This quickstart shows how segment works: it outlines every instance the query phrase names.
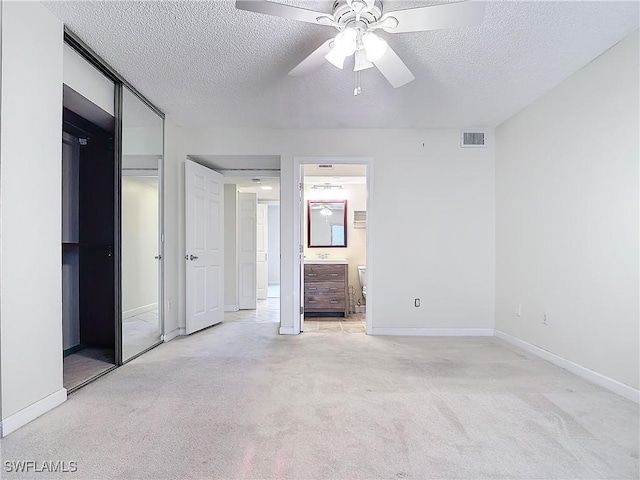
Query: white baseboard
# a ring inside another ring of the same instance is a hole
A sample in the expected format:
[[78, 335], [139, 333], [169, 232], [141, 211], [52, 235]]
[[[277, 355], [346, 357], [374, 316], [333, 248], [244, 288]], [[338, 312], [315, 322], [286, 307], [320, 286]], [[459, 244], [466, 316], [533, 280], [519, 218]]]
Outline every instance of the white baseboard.
[[172, 340], [180, 335], [180, 330], [181, 329], [177, 328], [172, 331], [164, 335], [162, 340], [166, 343]]
[[67, 399], [67, 390], [64, 388], [53, 393], [31, 405], [2, 420], [0, 424], [0, 436], [4, 437], [15, 431], [28, 423], [61, 404]]
[[123, 319], [125, 319], [139, 315], [156, 309], [158, 308], [158, 302], [139, 307], [125, 311], [123, 311]]
[[555, 365], [565, 369], [596, 384], [628, 399], [636, 403], [640, 403], [640, 390], [634, 388], [611, 378], [603, 375], [555, 354], [498, 330], [495, 330], [495, 336], [529, 352]]
[[279, 331], [280, 335], [296, 335], [299, 333], [292, 327], [280, 327]]
[[238, 305], [225, 305], [224, 308], [224, 312], [235, 312], [239, 311], [239, 309]]
[[485, 329], [481, 328], [384, 328], [374, 327], [370, 330], [372, 335], [392, 336], [441, 336], [445, 337], [478, 336], [493, 336], [494, 330], [489, 328]]

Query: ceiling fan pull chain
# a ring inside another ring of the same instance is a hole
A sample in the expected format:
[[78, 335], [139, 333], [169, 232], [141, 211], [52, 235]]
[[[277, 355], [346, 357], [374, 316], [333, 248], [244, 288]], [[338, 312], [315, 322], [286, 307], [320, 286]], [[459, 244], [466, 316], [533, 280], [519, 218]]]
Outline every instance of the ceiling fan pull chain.
[[357, 96], [361, 94], [361, 71], [354, 71], [355, 77], [354, 96]]

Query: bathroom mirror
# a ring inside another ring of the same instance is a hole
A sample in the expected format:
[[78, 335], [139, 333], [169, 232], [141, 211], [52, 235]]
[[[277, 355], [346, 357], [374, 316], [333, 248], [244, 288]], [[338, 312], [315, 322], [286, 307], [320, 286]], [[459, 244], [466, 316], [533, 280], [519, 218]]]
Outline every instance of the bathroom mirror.
[[347, 200], [338, 200], [336, 201], [308, 201], [307, 226], [308, 247], [347, 247], [347, 231], [346, 227], [347, 211]]

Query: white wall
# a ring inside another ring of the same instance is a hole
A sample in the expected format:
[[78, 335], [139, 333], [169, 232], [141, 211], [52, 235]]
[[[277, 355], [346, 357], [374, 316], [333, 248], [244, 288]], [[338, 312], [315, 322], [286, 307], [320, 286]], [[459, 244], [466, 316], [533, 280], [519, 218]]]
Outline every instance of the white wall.
[[[293, 328], [293, 280], [294, 276], [293, 213], [298, 194], [293, 187], [293, 156], [374, 156], [374, 192], [372, 200], [376, 220], [374, 228], [367, 230], [367, 235], [374, 235], [375, 286], [379, 296], [375, 303], [374, 328], [494, 328], [494, 168], [493, 131], [488, 131], [489, 148], [461, 149], [459, 145], [459, 130], [345, 130], [189, 129], [175, 127], [170, 120], [167, 135], [166, 233], [167, 268], [166, 294], [179, 308], [167, 317], [168, 331], [184, 324], [184, 265], [179, 256], [184, 254], [184, 211], [182, 166], [187, 155], [233, 154], [254, 155], [281, 155], [281, 242], [283, 255], [281, 277], [281, 315], [283, 328]], [[417, 297], [422, 298], [422, 308], [415, 308], [412, 301]]]
[[[366, 265], [366, 229], [354, 229], [353, 216], [354, 210], [366, 210], [367, 190], [366, 184], [344, 184], [342, 190], [313, 190], [310, 185], [305, 182], [304, 199], [304, 254], [306, 259], [317, 259], [319, 254], [327, 254], [329, 258], [345, 258], [348, 262], [348, 285], [353, 286], [355, 290], [354, 303], [362, 297], [358, 276], [358, 265]], [[338, 247], [326, 248], [308, 247], [307, 208], [307, 201], [324, 200], [343, 200], [347, 200], [347, 247]]]
[[[637, 389], [639, 378], [639, 172], [638, 121], [639, 89], [638, 36], [636, 32], [509, 120], [497, 127], [496, 182], [497, 225], [496, 232], [496, 328], [504, 332]], [[543, 312], [550, 312], [549, 325], [542, 324]], [[522, 317], [515, 317], [516, 304], [522, 305]]]
[[267, 219], [268, 223], [268, 283], [271, 285], [276, 285], [280, 283], [280, 205], [268, 205], [268, 215]]
[[156, 307], [158, 300], [158, 261], [154, 258], [159, 254], [158, 243], [158, 177], [144, 177], [122, 176], [122, 301], [123, 317], [140, 313], [139, 309], [143, 307]]
[[2, 74], [0, 174], [0, 356], [3, 434], [6, 434], [64, 400], [67, 392], [62, 388], [61, 249], [61, 159], [63, 52], [63, 25], [39, 2], [2, 2]]
[[238, 268], [237, 245], [237, 208], [238, 198], [237, 185], [233, 184], [224, 184], [224, 248], [225, 288], [224, 296], [225, 308], [229, 310], [234, 311], [238, 309]]

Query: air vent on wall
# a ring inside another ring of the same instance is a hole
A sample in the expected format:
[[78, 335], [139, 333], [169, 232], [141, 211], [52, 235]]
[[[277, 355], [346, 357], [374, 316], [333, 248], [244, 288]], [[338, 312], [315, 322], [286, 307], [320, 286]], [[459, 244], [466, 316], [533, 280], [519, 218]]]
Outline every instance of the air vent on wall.
[[485, 132], [481, 131], [461, 131], [461, 147], [485, 147]]
[[318, 167], [318, 169], [325, 170], [329, 170], [333, 169], [333, 165], [331, 164], [319, 164]]
[[359, 229], [365, 229], [367, 225], [366, 215], [366, 211], [362, 211], [356, 210], [354, 212], [354, 228]]

